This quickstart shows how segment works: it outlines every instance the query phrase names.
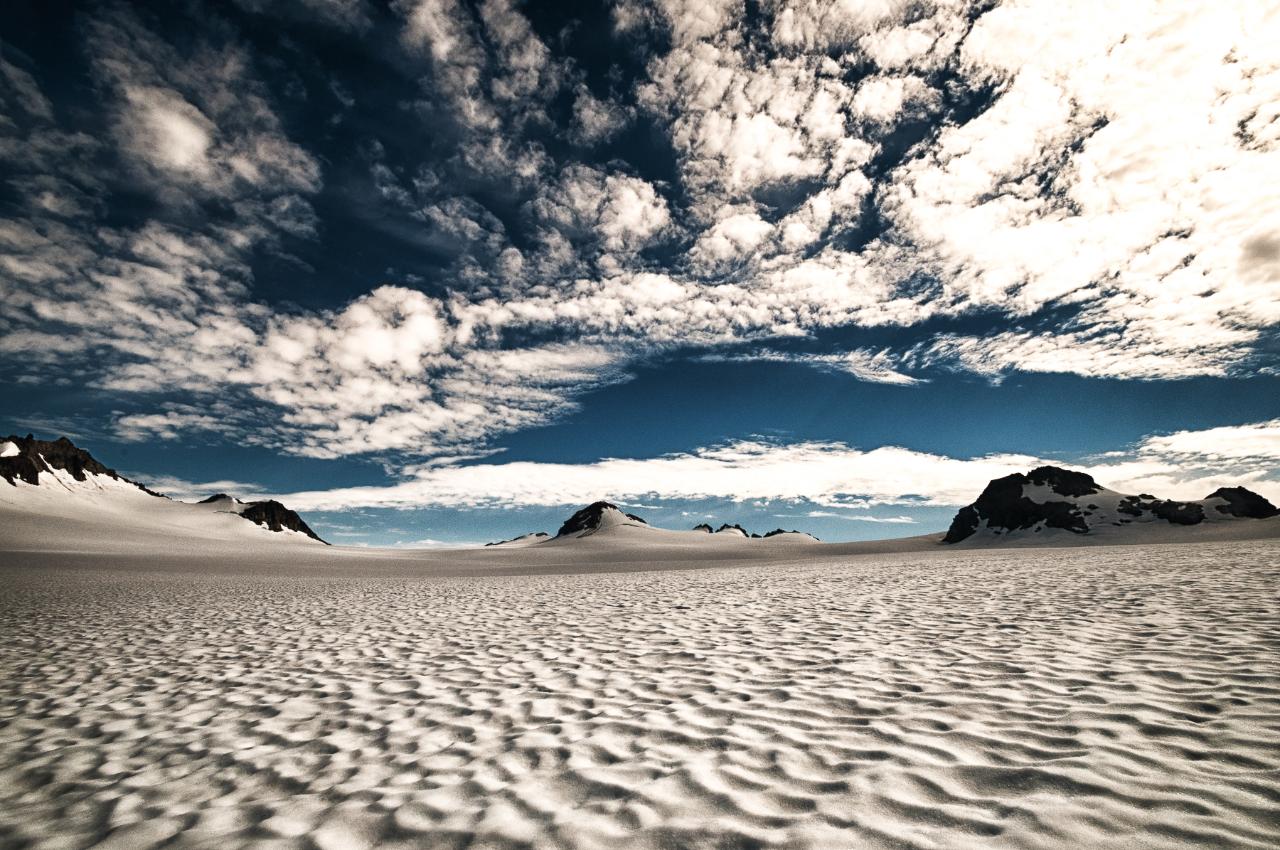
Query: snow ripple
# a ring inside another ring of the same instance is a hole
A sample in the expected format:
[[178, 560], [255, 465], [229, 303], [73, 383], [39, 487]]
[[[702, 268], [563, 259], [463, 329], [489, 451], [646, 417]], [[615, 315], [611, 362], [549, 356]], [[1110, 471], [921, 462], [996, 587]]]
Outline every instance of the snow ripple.
[[0, 846], [37, 848], [256, 847], [343, 850], [378, 847], [535, 848], [1050, 848], [1276, 847], [1280, 836], [1280, 545], [1254, 543], [1076, 551], [971, 552], [858, 559], [845, 563], [596, 575], [449, 578], [200, 576], [64, 570], [5, 570], [0, 591]]

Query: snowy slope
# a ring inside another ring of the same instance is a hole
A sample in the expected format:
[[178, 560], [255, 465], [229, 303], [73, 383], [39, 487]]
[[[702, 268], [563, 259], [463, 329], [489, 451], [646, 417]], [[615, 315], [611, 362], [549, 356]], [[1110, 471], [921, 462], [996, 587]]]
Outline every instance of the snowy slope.
[[324, 544], [294, 513], [273, 500], [247, 503], [225, 496], [194, 505], [171, 500], [119, 475], [64, 438], [52, 442], [28, 438], [12, 437], [0, 445], [0, 545], [10, 551], [62, 551], [95, 552], [154, 548], [179, 549], [221, 542], [254, 546], [303, 542]]
[[511, 539], [486, 544], [486, 548], [522, 548], [538, 544], [551, 538], [546, 532], [531, 532]]

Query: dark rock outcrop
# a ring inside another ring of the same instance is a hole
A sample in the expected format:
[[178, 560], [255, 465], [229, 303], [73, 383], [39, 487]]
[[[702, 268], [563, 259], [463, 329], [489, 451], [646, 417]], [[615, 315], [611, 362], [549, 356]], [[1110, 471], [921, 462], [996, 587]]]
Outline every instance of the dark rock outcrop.
[[1077, 533], [1088, 533], [1088, 526], [1077, 505], [1067, 501], [1036, 502], [1023, 495], [1024, 484], [1046, 485], [1064, 497], [1078, 497], [1100, 492], [1101, 488], [1087, 474], [1045, 465], [1027, 475], [1016, 473], [990, 482], [974, 503], [961, 509], [957, 514], [943, 539], [943, 543], [955, 543], [970, 537], [985, 519], [989, 528], [1009, 531], [1030, 528], [1043, 522], [1046, 527], [1065, 529]]
[[317, 541], [328, 545], [301, 519], [297, 513], [275, 500], [267, 500], [248, 503], [240, 512], [241, 516], [274, 532], [285, 530], [300, 532]]
[[1054, 492], [1066, 497], [1080, 497], [1101, 492], [1102, 489], [1091, 476], [1083, 472], [1046, 465], [1033, 470], [1025, 477], [1031, 485], [1048, 485]]
[[712, 526], [706, 523], [701, 523], [697, 525], [691, 530], [707, 533], [712, 533], [713, 531]]
[[78, 481], [86, 481], [89, 474], [100, 475], [131, 484], [154, 496], [161, 496], [142, 485], [125, 478], [93, 457], [89, 452], [78, 447], [65, 436], [52, 441], [39, 440], [29, 433], [25, 438], [14, 435], [1, 439], [0, 443], [13, 443], [19, 451], [16, 455], [0, 458], [0, 476], [13, 486], [18, 479], [33, 485], [39, 485], [39, 473], [55, 470], [65, 471]]
[[739, 524], [733, 524], [724, 523], [714, 532], [717, 533], [736, 530], [742, 533], [743, 537], [751, 537], [752, 535], [744, 528]]
[[[1220, 488], [1204, 500], [1186, 502], [1159, 498], [1149, 493], [1124, 496], [1112, 493], [1114, 512], [1085, 497], [1102, 492], [1102, 488], [1086, 473], [1044, 465], [1026, 475], [1016, 474], [991, 481], [976, 501], [958, 511], [943, 539], [944, 543], [956, 543], [968, 538], [984, 525], [998, 535], [1034, 527], [1061, 528], [1083, 535], [1102, 525], [1121, 526], [1159, 521], [1177, 526], [1195, 526], [1207, 520], [1208, 500], [1219, 499], [1226, 503], [1213, 505], [1223, 515], [1247, 519], [1264, 519], [1280, 515], [1280, 511], [1265, 498], [1242, 487]], [[1048, 488], [1049, 493], [1035, 489], [1027, 496], [1027, 484]]]
[[[577, 511], [566, 520], [557, 533], [557, 537], [561, 537], [582, 532], [595, 530], [599, 528], [603, 515], [606, 510], [622, 511], [614, 504], [602, 501], [597, 501]], [[624, 513], [626, 517], [634, 521], [647, 525], [644, 519], [632, 514]]]
[[1280, 510], [1262, 496], [1243, 487], [1222, 487], [1210, 494], [1208, 498], [1220, 498], [1226, 500], [1228, 504], [1216, 506], [1220, 513], [1239, 518], [1264, 519], [1280, 515]]
[[235, 502], [236, 500], [232, 497], [223, 493], [218, 493], [201, 500], [196, 504], [209, 504], [221, 501], [228, 501]]
[[1203, 508], [1200, 504], [1176, 502], [1169, 500], [1159, 500], [1150, 507], [1154, 515], [1173, 524], [1184, 525], [1193, 525], [1201, 523], [1205, 517]]
[[1205, 517], [1203, 506], [1197, 503], [1178, 502], [1170, 500], [1160, 500], [1148, 494], [1142, 494], [1138, 496], [1127, 496], [1120, 501], [1116, 509], [1121, 513], [1137, 518], [1148, 512], [1159, 518], [1178, 525], [1195, 525], [1203, 521]]

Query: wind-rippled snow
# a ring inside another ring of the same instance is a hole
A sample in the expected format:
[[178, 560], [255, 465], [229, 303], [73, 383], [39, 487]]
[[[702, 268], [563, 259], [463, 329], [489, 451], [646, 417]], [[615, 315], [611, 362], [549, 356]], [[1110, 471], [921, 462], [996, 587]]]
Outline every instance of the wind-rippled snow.
[[8, 568], [0, 585], [0, 844], [6, 847], [537, 848], [1053, 848], [1276, 847], [1280, 842], [1280, 550], [1275, 542], [864, 557], [840, 563], [552, 576], [402, 577], [285, 577]]

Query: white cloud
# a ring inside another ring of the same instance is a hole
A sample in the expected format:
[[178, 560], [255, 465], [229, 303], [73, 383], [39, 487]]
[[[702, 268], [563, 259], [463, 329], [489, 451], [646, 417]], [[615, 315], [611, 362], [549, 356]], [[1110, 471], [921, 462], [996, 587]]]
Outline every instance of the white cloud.
[[774, 15], [773, 38], [780, 46], [810, 50], [818, 50], [847, 45], [868, 31], [883, 23], [900, 17], [910, 4], [901, 0], [837, 0], [831, 3], [824, 0], [787, 0], [771, 0], [767, 5]]
[[644, 459], [606, 459], [591, 464], [517, 463], [438, 467], [422, 471], [416, 478], [395, 485], [288, 494], [280, 498], [297, 509], [334, 510], [356, 507], [471, 507], [485, 505], [554, 506], [593, 502], [597, 499], [632, 501], [653, 498], [680, 500], [723, 498], [739, 501], [807, 499], [823, 505], [912, 504], [962, 504], [972, 499], [991, 478], [1024, 468], [1035, 459], [1011, 454], [964, 461], [889, 446], [865, 452], [839, 443], [814, 442], [780, 445], [745, 441], [688, 453]]
[[851, 103], [853, 112], [866, 119], [882, 123], [893, 121], [914, 100], [927, 100], [936, 98], [936, 94], [918, 77], [878, 75], [862, 80]]
[[679, 45], [717, 34], [734, 17], [741, 14], [743, 6], [741, 0], [657, 0], [657, 5], [669, 26], [674, 41]]
[[197, 109], [174, 92], [162, 89], [130, 87], [125, 91], [132, 108], [128, 120], [132, 124], [125, 130], [135, 147], [135, 155], [162, 168], [191, 173], [198, 176], [208, 176], [211, 170], [207, 156], [215, 126]]
[[1201, 464], [1223, 462], [1246, 462], [1256, 464], [1280, 464], [1280, 418], [1269, 421], [1238, 426], [1226, 426], [1197, 431], [1181, 431], [1166, 435], [1149, 437], [1141, 446], [1143, 454], [1187, 460]]
[[1091, 468], [1095, 476], [1126, 492], [1149, 492], [1165, 498], [1186, 499], [1203, 498], [1218, 487], [1243, 485], [1260, 493], [1280, 505], [1280, 419], [1268, 421], [1147, 437], [1131, 452], [1099, 458]]
[[[477, 10], [446, 0], [402, 1], [404, 62], [420, 80], [419, 116], [451, 116], [458, 142], [437, 172], [370, 161], [373, 191], [456, 255], [442, 298], [371, 280], [335, 309], [277, 313], [253, 296], [253, 259], [320, 232], [309, 198], [322, 188], [321, 161], [288, 137], [246, 47], [210, 26], [179, 52], [122, 8], [88, 16], [83, 30], [110, 131], [100, 138], [78, 131], [26, 70], [0, 63], [0, 155], [21, 213], [0, 225], [0, 267], [6, 287], [0, 350], [79, 371], [98, 388], [195, 393], [200, 403], [120, 414], [120, 434], [167, 437], [218, 429], [213, 399], [234, 394], [269, 423], [250, 438], [321, 457], [347, 452], [447, 453], [570, 411], [582, 390], [620, 378], [635, 360], [673, 347], [803, 337], [825, 328], [905, 326], [982, 311], [1004, 318], [995, 333], [938, 335], [908, 349], [801, 355], [756, 354], [906, 385], [917, 368], [950, 366], [996, 377], [1014, 371], [1061, 371], [1135, 379], [1247, 373], [1267, 354], [1260, 343], [1280, 319], [1280, 72], [1274, 63], [1280, 16], [1265, 4], [1084, 3], [1068, 14], [1048, 0], [1009, 1], [969, 22], [965, 3], [767, 3], [750, 17], [738, 2], [619, 4], [614, 23], [630, 33], [668, 28], [671, 50], [648, 54], [647, 80], [616, 97], [598, 100], [510, 1], [486, 0]], [[676, 173], [669, 183], [621, 163], [585, 165], [541, 134], [594, 143], [619, 130], [633, 96], [641, 117], [668, 135]], [[130, 187], [156, 203], [154, 220], [123, 228], [106, 215], [115, 201], [102, 164], [125, 160]], [[901, 164], [886, 173], [885, 132], [909, 114], [939, 123]], [[943, 70], [955, 97], [993, 92], [970, 121], [950, 115], [926, 83]], [[509, 193], [527, 214], [500, 218], [463, 192], [478, 179]], [[365, 4], [300, 0], [301, 7], [359, 33]]]
[[[897, 173], [887, 209], [900, 230], [933, 257], [950, 293], [965, 303], [998, 305], [1016, 316], [1062, 301], [1078, 305], [1078, 313], [1063, 329], [1036, 338], [1040, 350], [1056, 349], [1065, 369], [1089, 370], [1100, 358], [1072, 358], [1082, 336], [1112, 336], [1135, 348], [1148, 376], [1221, 372], [1238, 364], [1261, 328], [1280, 322], [1280, 276], [1247, 247], [1278, 228], [1280, 199], [1269, 187], [1280, 179], [1275, 129], [1259, 123], [1257, 136], [1239, 130], [1280, 97], [1280, 77], [1272, 46], [1280, 35], [1280, 16], [1251, 4], [1081, 3], [1064, 16], [1059, 3], [1029, 1], [1003, 5], [980, 18], [963, 45], [964, 71], [974, 79], [989, 79], [1005, 88], [993, 107], [966, 125], [945, 129], [933, 149]], [[1109, 375], [1124, 371], [1101, 357]]]
[[122, 475], [170, 498], [180, 501], [194, 502], [216, 494], [227, 494], [246, 501], [252, 500], [255, 494], [261, 493], [264, 488], [258, 484], [227, 479], [195, 482], [172, 476], [159, 476], [136, 472], [122, 471]]
[[625, 107], [612, 100], [603, 100], [595, 97], [585, 85], [580, 84], [577, 88], [573, 108], [575, 131], [578, 139], [585, 144], [593, 144], [607, 140], [623, 129], [630, 120], [630, 111]]
[[859, 522], [865, 522], [883, 524], [916, 524], [917, 520], [911, 517], [903, 515], [899, 516], [881, 516], [861, 514], [848, 514], [829, 511], [810, 511], [803, 515], [809, 518], [828, 518]]
[[637, 177], [608, 173], [582, 164], [564, 168], [556, 182], [547, 186], [530, 204], [531, 211], [538, 220], [559, 229], [570, 238], [597, 239], [604, 250], [612, 252], [630, 252], [640, 249], [660, 235], [670, 223], [670, 214], [666, 200], [658, 194], [653, 185]]
[[702, 360], [712, 362], [780, 362], [802, 364], [827, 371], [848, 373], [866, 382], [908, 386], [922, 383], [920, 379], [899, 371], [896, 359], [886, 350], [875, 351], [860, 349], [838, 354], [823, 354], [800, 352], [790, 352], [768, 349], [758, 350], [733, 355], [713, 354], [705, 355]]
[[[973, 501], [991, 479], [1049, 463], [1084, 469], [1103, 485], [1125, 492], [1151, 492], [1165, 498], [1203, 498], [1219, 486], [1243, 484], [1280, 499], [1280, 420], [1247, 425], [1149, 437], [1130, 448], [1103, 458], [1073, 464], [1014, 454], [963, 459], [887, 446], [866, 451], [836, 442], [773, 443], [741, 441], [691, 452], [637, 459], [609, 458], [582, 464], [522, 462], [437, 466], [418, 470], [416, 477], [388, 486], [293, 493], [279, 497], [296, 509], [339, 510], [361, 507], [409, 507], [548, 506], [584, 504], [601, 498], [617, 501], [727, 499], [737, 501], [804, 500], [831, 508], [865, 508], [878, 505], [960, 506]], [[841, 518], [868, 522], [909, 522], [905, 517], [886, 518], [840, 512]], [[835, 510], [810, 515], [836, 516]]]
[[755, 210], [739, 212], [732, 208], [726, 208], [720, 212], [718, 219], [712, 227], [702, 233], [693, 251], [694, 256], [714, 264], [742, 258], [750, 254], [766, 239], [774, 233], [774, 225], [764, 221]]

